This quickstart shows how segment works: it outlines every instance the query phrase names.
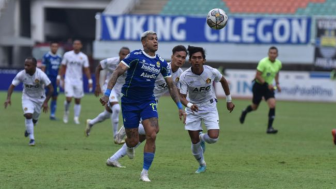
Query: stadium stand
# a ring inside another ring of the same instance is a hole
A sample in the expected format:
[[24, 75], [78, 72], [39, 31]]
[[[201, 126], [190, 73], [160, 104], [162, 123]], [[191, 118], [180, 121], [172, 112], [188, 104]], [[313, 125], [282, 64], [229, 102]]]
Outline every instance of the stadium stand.
[[169, 0], [159, 0], [161, 1], [153, 0], [141, 0], [139, 4], [135, 6], [135, 7], [131, 13], [132, 14], [159, 14], [161, 12], [162, 8]]
[[169, 0], [163, 7], [160, 14], [165, 15], [204, 15], [210, 10], [216, 7], [223, 9], [226, 12], [231, 15], [243, 16], [244, 15], [253, 15], [257, 16], [261, 15], [265, 16], [270, 15], [306, 15], [310, 16], [317, 15], [333, 15], [335, 11], [336, 5], [336, 0], [272, 0], [219, 0], [201, 0], [197, 1], [191, 0], [186, 0], [182, 1], [178, 0]]

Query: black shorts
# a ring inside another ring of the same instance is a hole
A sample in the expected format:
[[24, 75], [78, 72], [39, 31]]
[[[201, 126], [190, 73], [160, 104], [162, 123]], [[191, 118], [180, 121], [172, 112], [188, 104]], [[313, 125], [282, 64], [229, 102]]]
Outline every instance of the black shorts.
[[269, 91], [268, 86], [260, 84], [256, 82], [253, 85], [252, 90], [253, 94], [253, 98], [252, 100], [253, 104], [259, 104], [261, 102], [262, 98], [263, 96], [266, 102], [269, 98], [275, 98], [274, 93], [275, 92], [270, 90]]

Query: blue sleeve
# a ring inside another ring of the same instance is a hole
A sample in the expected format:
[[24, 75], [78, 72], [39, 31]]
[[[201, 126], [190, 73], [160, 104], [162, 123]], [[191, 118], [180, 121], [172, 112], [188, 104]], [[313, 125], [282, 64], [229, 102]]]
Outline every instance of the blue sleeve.
[[131, 67], [132, 62], [134, 62], [139, 59], [139, 53], [140, 53], [142, 52], [134, 51], [132, 52], [125, 57], [121, 62], [125, 64], [126, 66]]
[[47, 59], [48, 61], [47, 56], [46, 54], [45, 54], [42, 59], [42, 65], [46, 66], [47, 64]]
[[162, 75], [164, 78], [167, 77], [171, 77], [171, 69], [166, 61], [162, 61], [161, 63], [162, 63], [161, 71], [160, 71]]

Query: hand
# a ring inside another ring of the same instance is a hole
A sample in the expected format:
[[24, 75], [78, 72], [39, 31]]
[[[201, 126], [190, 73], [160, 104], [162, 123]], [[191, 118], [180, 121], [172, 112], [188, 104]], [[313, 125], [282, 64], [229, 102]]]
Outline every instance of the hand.
[[64, 89], [64, 80], [62, 79], [57, 79], [57, 83], [56, 81], [57, 85], [57, 86], [62, 87], [60, 88]]
[[277, 84], [276, 87], [278, 92], [280, 93], [281, 92], [281, 88], [279, 84]]
[[92, 83], [90, 83], [88, 84], [89, 88], [89, 92], [92, 92], [93, 87]]
[[48, 103], [46, 102], [44, 102], [42, 106], [44, 114], [45, 113], [49, 112], [48, 111]]
[[5, 109], [6, 109], [8, 105], [11, 105], [11, 99], [7, 99], [4, 103]]
[[268, 88], [270, 91], [274, 91], [275, 87], [271, 84], [268, 84]]
[[104, 95], [104, 96], [100, 98], [100, 103], [103, 105], [101, 106], [105, 106], [107, 103], [109, 99], [109, 97]]
[[100, 85], [96, 85], [95, 92], [94, 90], [94, 94], [97, 98], [101, 93], [101, 90]]
[[183, 109], [179, 109], [179, 117], [181, 121], [183, 118], [183, 122], [185, 125], [186, 118], [186, 114], [184, 110]]
[[190, 109], [193, 111], [191, 112], [198, 112], [199, 109], [197, 105], [193, 104]]
[[235, 107], [235, 105], [231, 102], [227, 102], [227, 108], [230, 112], [231, 113]]

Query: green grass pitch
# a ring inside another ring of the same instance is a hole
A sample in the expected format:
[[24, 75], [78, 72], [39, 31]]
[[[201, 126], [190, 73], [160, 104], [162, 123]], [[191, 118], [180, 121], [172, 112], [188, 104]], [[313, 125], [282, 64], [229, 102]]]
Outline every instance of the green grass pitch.
[[[100, 188], [104, 189], [153, 188], [157, 189], [196, 188], [300, 188], [335, 188], [335, 181], [336, 149], [332, 142], [331, 129], [336, 127], [336, 108], [335, 103], [285, 102], [277, 102], [276, 116], [274, 127], [280, 131], [275, 135], [266, 135], [266, 128], [268, 111], [266, 103], [262, 103], [258, 111], [248, 114], [245, 124], [241, 125], [238, 120], [241, 112], [250, 102], [250, 100], [233, 100], [237, 107], [230, 115], [226, 109], [225, 100], [220, 100], [218, 104], [221, 128], [219, 141], [215, 144], [207, 145], [205, 156], [207, 164], [207, 171], [203, 174], [194, 174], [198, 166], [191, 153], [189, 137], [178, 117], [177, 107], [169, 97], [161, 97], [159, 105], [159, 118], [160, 132], [157, 138], [157, 149], [155, 158], [149, 173], [150, 183], [143, 183], [138, 180], [142, 169], [143, 153], [143, 143], [136, 151], [135, 159], [131, 160], [125, 157], [119, 161], [126, 169], [111, 168], [105, 165], [105, 160], [121, 147], [113, 143], [112, 130], [110, 120], [94, 126], [89, 138], [84, 137], [85, 119], [94, 117], [104, 109], [93, 95], [86, 95], [82, 100], [81, 125], [75, 125], [72, 120], [73, 116], [73, 103], [72, 103], [69, 123], [65, 124], [61, 121], [54, 122], [49, 120], [49, 114], [42, 114], [38, 124], [35, 128], [36, 147], [28, 147], [28, 139], [23, 136], [25, 129], [21, 106], [21, 93], [14, 93], [12, 99], [12, 106], [7, 109], [2, 108], [0, 118], [0, 188]], [[60, 95], [58, 103], [57, 117], [62, 119], [64, 95]], [[0, 92], [0, 99], [4, 102], [6, 98], [6, 92]]]

